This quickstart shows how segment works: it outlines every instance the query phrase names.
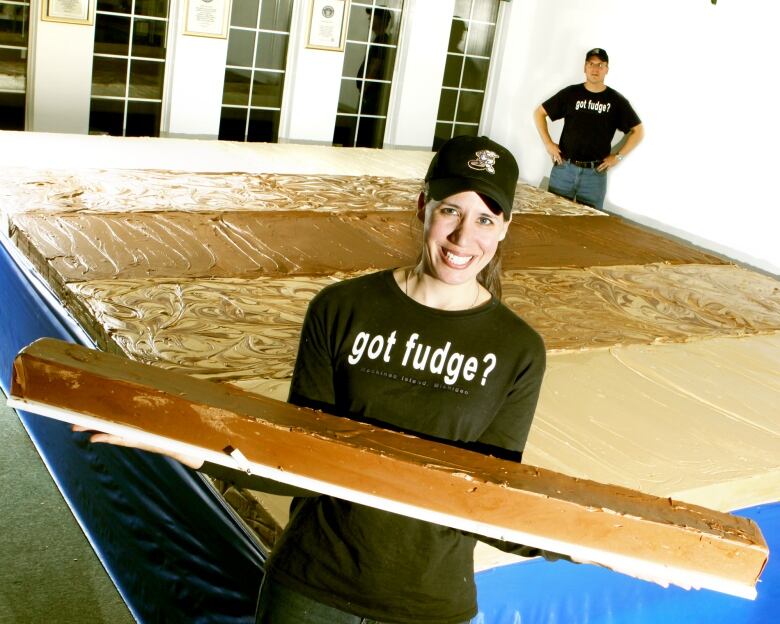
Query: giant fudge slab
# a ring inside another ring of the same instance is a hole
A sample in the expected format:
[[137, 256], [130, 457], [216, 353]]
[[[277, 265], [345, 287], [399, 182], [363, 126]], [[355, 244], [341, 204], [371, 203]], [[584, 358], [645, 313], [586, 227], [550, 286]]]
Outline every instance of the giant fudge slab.
[[183, 452], [280, 481], [420, 519], [569, 555], [658, 583], [710, 589], [748, 598], [756, 597], [755, 585], [768, 557], [768, 549], [757, 525], [748, 519], [624, 488], [582, 480], [536, 467], [503, 460], [254, 395], [232, 388], [53, 339], [42, 339], [23, 349], [15, 360], [9, 406], [101, 430], [175, 452]]

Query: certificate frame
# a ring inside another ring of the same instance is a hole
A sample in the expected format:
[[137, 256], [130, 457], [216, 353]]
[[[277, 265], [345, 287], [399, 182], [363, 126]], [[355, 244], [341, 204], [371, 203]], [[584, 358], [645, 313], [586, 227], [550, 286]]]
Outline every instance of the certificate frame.
[[227, 39], [232, 4], [232, 0], [185, 0], [184, 23], [183, 35], [187, 35], [223, 39]]
[[306, 41], [306, 48], [335, 51], [343, 51], [345, 47], [347, 26], [350, 8], [350, 0], [310, 0], [308, 29]]
[[41, 20], [46, 21], [86, 25], [92, 25], [94, 22], [95, 8], [96, 0], [41, 0]]

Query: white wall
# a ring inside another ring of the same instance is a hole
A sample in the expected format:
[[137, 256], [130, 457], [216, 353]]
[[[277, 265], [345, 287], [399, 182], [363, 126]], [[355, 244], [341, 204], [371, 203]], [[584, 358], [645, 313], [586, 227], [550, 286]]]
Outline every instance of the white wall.
[[404, 7], [404, 21], [399, 46], [395, 80], [391, 98], [385, 141], [385, 147], [403, 147], [429, 150], [433, 142], [440, 95], [447, 55], [454, 0], [406, 0]]
[[186, 16], [183, 3], [172, 4], [169, 35], [169, 50], [166, 65], [165, 89], [168, 106], [163, 109], [164, 116], [160, 136], [185, 136], [193, 138], [218, 138], [228, 42], [226, 38], [203, 37], [183, 34]]
[[323, 50], [306, 48], [306, 36], [308, 32], [309, 10], [309, 0], [304, 1], [295, 2], [292, 17], [290, 42], [288, 47], [282, 110], [279, 134], [281, 142], [332, 144], [341, 80], [341, 72], [344, 60], [344, 53], [340, 51]]
[[[641, 117], [646, 130], [646, 140], [610, 175], [606, 209], [677, 235], [767, 271], [780, 275], [780, 200], [772, 177], [780, 136], [780, 116], [774, 112], [777, 66], [780, 55], [780, 4], [774, 0], [721, 1], [715, 7], [707, 0], [659, 0], [643, 3], [614, 0], [513, 0], [508, 11], [510, 34], [500, 70], [495, 116], [491, 128], [494, 138], [507, 142], [519, 159], [522, 179], [537, 185], [549, 172], [549, 160], [533, 125], [532, 112], [537, 105], [565, 85], [583, 80], [584, 52], [595, 46], [603, 47], [610, 53], [610, 70], [606, 82], [628, 97]], [[560, 132], [560, 121], [553, 128]]]
[[94, 25], [73, 24], [41, 20], [40, 0], [32, 0], [30, 15], [30, 31], [27, 91], [30, 95], [27, 100], [26, 129], [33, 131], [74, 133], [83, 134], [88, 132], [92, 69], [92, 56], [94, 40]]

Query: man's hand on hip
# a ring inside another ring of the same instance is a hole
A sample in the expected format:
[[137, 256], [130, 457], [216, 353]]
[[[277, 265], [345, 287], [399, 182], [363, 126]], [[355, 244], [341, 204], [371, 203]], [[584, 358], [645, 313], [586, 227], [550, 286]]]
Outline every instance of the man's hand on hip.
[[600, 163], [596, 169], [600, 172], [604, 172], [608, 169], [613, 167], [617, 165], [623, 158], [616, 154], [610, 154]]
[[554, 164], [563, 164], [563, 158], [558, 144], [554, 143], [546, 144], [546, 150], [552, 159]]

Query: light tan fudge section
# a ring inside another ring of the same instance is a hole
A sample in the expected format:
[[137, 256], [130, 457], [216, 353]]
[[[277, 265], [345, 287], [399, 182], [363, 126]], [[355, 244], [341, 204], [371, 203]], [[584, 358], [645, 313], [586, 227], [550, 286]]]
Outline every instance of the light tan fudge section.
[[712, 339], [693, 343], [647, 346], [640, 345], [588, 352], [554, 354], [550, 356], [538, 408], [523, 459], [530, 463], [596, 481], [618, 484], [661, 496], [672, 496], [717, 509], [729, 510], [780, 501], [780, 333], [763, 336]]

